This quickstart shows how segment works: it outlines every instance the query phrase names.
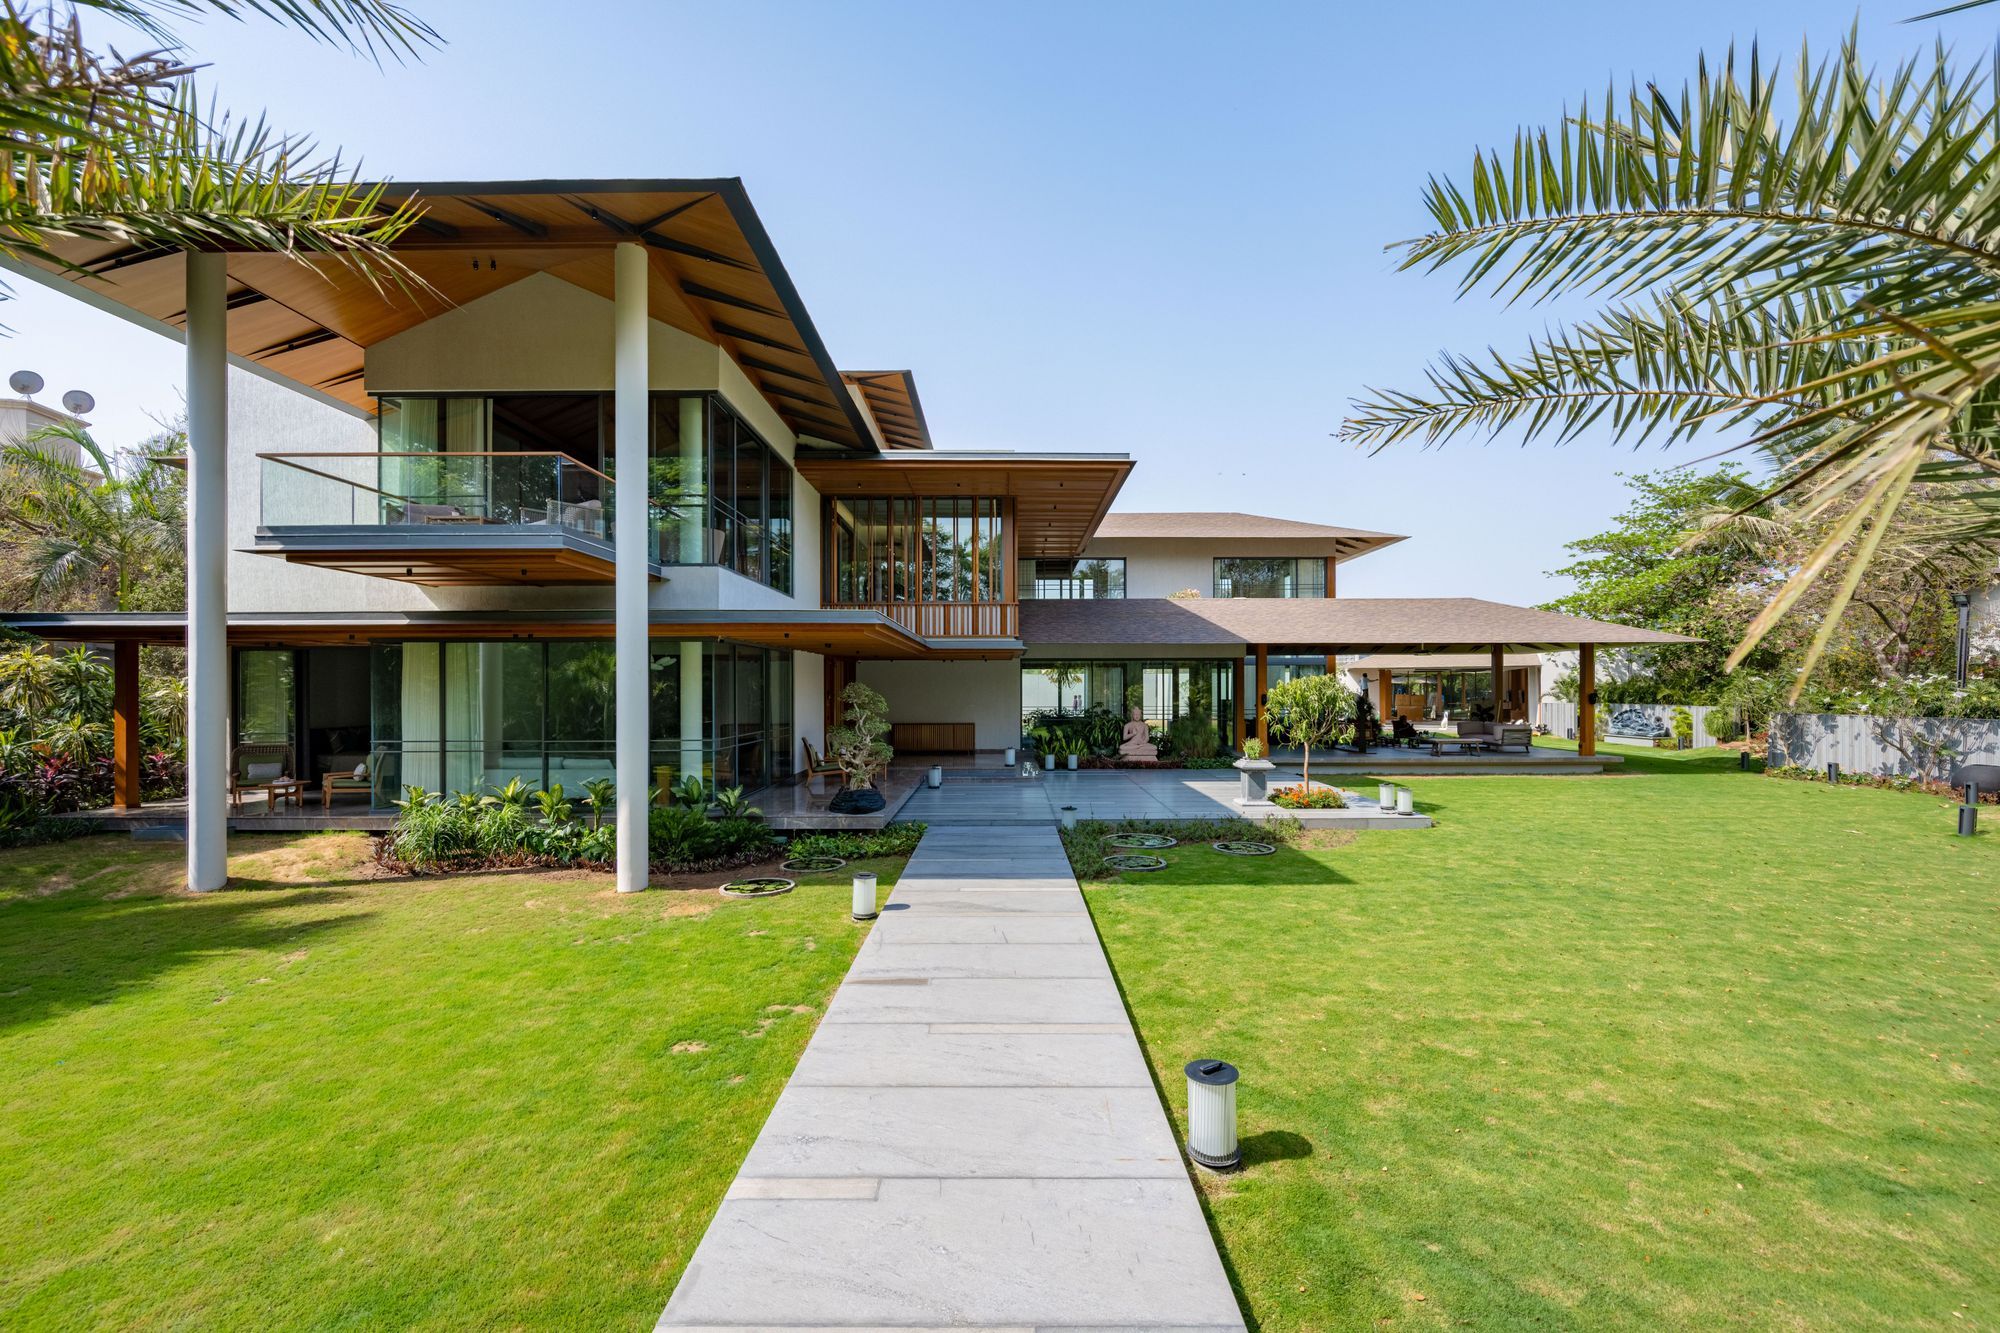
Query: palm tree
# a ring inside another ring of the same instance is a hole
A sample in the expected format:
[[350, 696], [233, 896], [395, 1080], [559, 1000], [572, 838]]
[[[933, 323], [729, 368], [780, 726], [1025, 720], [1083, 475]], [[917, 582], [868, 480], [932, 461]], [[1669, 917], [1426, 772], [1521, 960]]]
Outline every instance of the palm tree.
[[1985, 72], [1958, 73], [1943, 48], [1878, 78], [1862, 61], [1851, 34], [1835, 60], [1817, 63], [1803, 50], [1788, 82], [1752, 48], [1746, 72], [1733, 52], [1678, 91], [1636, 86], [1566, 116], [1557, 129], [1519, 132], [1510, 150], [1477, 154], [1466, 185], [1434, 178], [1425, 196], [1435, 229], [1399, 246], [1402, 268], [1457, 269], [1462, 290], [1538, 300], [1587, 294], [1611, 302], [1599, 315], [1543, 334], [1518, 355], [1445, 356], [1413, 391], [1371, 391], [1355, 401], [1339, 437], [1371, 447], [1513, 428], [1557, 444], [1599, 427], [1617, 441], [1679, 443], [1700, 432], [1734, 433], [1733, 448], [1763, 450], [1773, 468], [1768, 485], [1742, 509], [1821, 533], [1734, 650], [1731, 670], [1822, 576], [1844, 563], [1804, 660], [1800, 685], [1824, 651], [1863, 573], [1917, 494], [1931, 507], [1927, 536], [1990, 564], [2000, 533], [2000, 201], [2000, 106]]
[[[385, 208], [381, 187], [364, 185], [334, 155], [320, 160], [310, 142], [277, 135], [261, 121], [239, 123], [201, 106], [168, 21], [205, 14], [266, 17], [378, 58], [417, 56], [438, 37], [394, 0], [69, 0], [31, 8], [14, 0], [0, 0], [0, 142], [5, 146], [5, 168], [0, 173], [0, 255], [62, 264], [49, 247], [58, 237], [109, 239], [134, 248], [245, 249], [338, 256], [374, 279], [413, 281], [385, 249], [417, 216], [412, 202]], [[138, 56], [98, 53], [86, 44], [80, 19], [86, 10], [121, 21], [160, 45]]]
[[[43, 608], [82, 604], [94, 609], [135, 610], [138, 604], [141, 587], [177, 584], [184, 561], [184, 490], [181, 474], [155, 455], [139, 455], [122, 472], [80, 425], [62, 422], [36, 431], [25, 441], [0, 448], [0, 476], [7, 492], [0, 500], [6, 530], [0, 541], [12, 567], [9, 577], [24, 601]], [[76, 456], [48, 447], [57, 440], [73, 446]], [[91, 459], [96, 469], [86, 468], [81, 458]]]

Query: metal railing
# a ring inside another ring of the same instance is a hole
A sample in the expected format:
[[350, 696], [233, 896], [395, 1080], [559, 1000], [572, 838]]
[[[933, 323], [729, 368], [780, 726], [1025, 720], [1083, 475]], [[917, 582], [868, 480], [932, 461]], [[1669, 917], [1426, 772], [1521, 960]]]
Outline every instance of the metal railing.
[[260, 523], [266, 527], [454, 525], [549, 528], [607, 542], [613, 537], [614, 482], [605, 474], [560, 452], [304, 452], [260, 454]]

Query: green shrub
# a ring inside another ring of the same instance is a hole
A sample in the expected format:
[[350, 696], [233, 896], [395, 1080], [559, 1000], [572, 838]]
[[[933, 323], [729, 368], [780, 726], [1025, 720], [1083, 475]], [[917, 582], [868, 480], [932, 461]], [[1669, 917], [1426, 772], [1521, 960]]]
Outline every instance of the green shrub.
[[1175, 718], [1167, 727], [1164, 750], [1182, 759], [1203, 760], [1217, 758], [1221, 747], [1220, 734], [1214, 722], [1191, 714]]
[[419, 871], [434, 871], [476, 849], [476, 808], [455, 800], [447, 801], [437, 794], [412, 785], [398, 804], [400, 813], [387, 841], [392, 857]]
[[787, 848], [788, 854], [795, 857], [814, 857], [829, 856], [852, 860], [913, 854], [927, 827], [923, 823], [893, 824], [877, 832], [813, 832], [793, 838]]
[[650, 854], [653, 864], [668, 871], [704, 868], [721, 863], [751, 860], [773, 851], [777, 841], [759, 819], [738, 817], [709, 820], [702, 812], [679, 807], [657, 807], [652, 810], [649, 823]]
[[1736, 721], [1732, 713], [1723, 709], [1715, 709], [1710, 712], [1705, 721], [1704, 726], [1712, 738], [1719, 743], [1727, 743], [1737, 739]]

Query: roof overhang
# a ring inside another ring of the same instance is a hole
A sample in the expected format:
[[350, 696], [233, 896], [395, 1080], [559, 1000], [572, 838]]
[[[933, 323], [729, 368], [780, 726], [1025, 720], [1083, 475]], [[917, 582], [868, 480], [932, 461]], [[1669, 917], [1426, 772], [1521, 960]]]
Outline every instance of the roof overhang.
[[868, 413], [875, 423], [885, 447], [896, 450], [909, 449], [929, 450], [933, 443], [910, 370], [889, 371], [842, 371], [842, 379], [859, 394]]
[[1129, 455], [1108, 453], [1020, 453], [946, 450], [887, 454], [871, 458], [799, 460], [798, 472], [827, 498], [999, 496], [1012, 497], [1019, 558], [1072, 558], [1082, 551], [1134, 465]]
[[[650, 616], [651, 637], [747, 643], [751, 645], [865, 659], [1002, 659], [1019, 657], [1024, 647], [1018, 639], [924, 639], [879, 613], [855, 610], [762, 611], [748, 617], [744, 612], [655, 609]], [[358, 646], [377, 641], [440, 639], [463, 640], [532, 640], [612, 637], [616, 620], [609, 609], [561, 612], [537, 611], [370, 612], [354, 613], [232, 613], [228, 618], [228, 640], [232, 646]], [[163, 646], [182, 646], [186, 640], [186, 613], [17, 613], [0, 616], [0, 625], [50, 641], [99, 643], [128, 641]]]
[[[406, 526], [390, 525], [260, 527], [247, 553], [270, 555], [292, 563], [427, 586], [543, 586], [609, 584], [615, 581], [614, 549], [610, 543], [577, 534], [533, 528], [422, 524]], [[660, 565], [649, 566], [653, 582], [665, 578]]]
[[[233, 250], [228, 256], [229, 351], [241, 364], [354, 410], [370, 409], [362, 374], [366, 348], [536, 273], [547, 273], [610, 299], [616, 246], [629, 241], [646, 246], [650, 269], [649, 307], [652, 317], [722, 347], [799, 437], [872, 454], [875, 438], [822, 342], [739, 179], [696, 179], [395, 183], [384, 188], [389, 199], [418, 199], [424, 214], [392, 247], [424, 287], [378, 286], [337, 259]], [[47, 243], [77, 270], [8, 260], [3, 266], [176, 338], [185, 324], [185, 251], [74, 235]]]

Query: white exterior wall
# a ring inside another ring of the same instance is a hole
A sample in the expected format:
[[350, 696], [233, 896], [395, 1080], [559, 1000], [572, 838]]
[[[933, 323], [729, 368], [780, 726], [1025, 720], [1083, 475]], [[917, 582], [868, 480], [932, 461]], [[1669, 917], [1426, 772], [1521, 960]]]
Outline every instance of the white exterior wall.
[[1191, 587], [1204, 598], [1210, 597], [1214, 581], [1213, 560], [1219, 557], [1284, 557], [1319, 560], [1332, 554], [1328, 543], [1307, 541], [1192, 539], [1116, 539], [1092, 541], [1085, 549], [1085, 558], [1123, 558], [1126, 562], [1126, 597], [1130, 599], [1162, 599]]
[[975, 730], [975, 747], [986, 751], [1017, 746], [1021, 732], [1020, 663], [1010, 659], [993, 661], [863, 661], [857, 664], [857, 679], [884, 694], [892, 723], [973, 723]]
[[793, 750], [789, 760], [797, 772], [803, 756], [797, 745], [800, 737], [810, 740], [816, 753], [826, 754], [824, 716], [824, 657], [819, 654], [794, 650]]

